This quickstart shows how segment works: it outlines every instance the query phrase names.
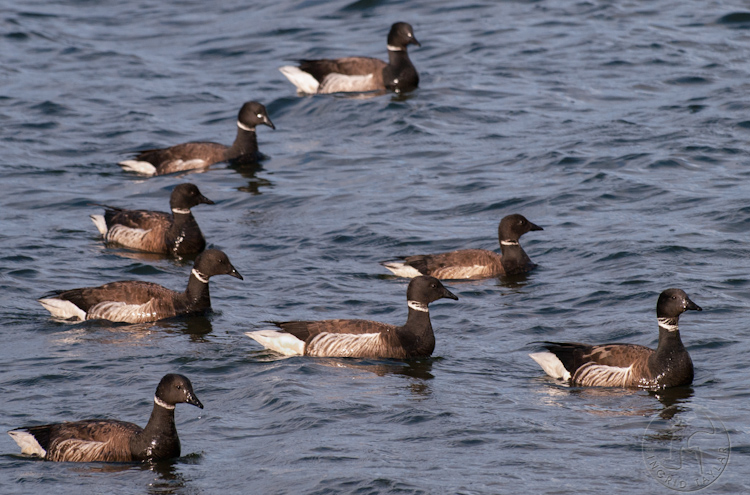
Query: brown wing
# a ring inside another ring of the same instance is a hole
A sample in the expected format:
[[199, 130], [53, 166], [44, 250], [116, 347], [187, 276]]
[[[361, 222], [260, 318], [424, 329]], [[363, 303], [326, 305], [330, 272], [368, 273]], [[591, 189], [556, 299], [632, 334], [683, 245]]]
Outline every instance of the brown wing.
[[374, 73], [381, 74], [387, 64], [379, 59], [366, 57], [348, 57], [336, 59], [302, 60], [298, 66], [301, 70], [310, 74], [321, 83], [329, 74], [334, 73], [346, 75], [365, 75]]
[[373, 334], [395, 330], [395, 326], [369, 320], [349, 319], [338, 319], [334, 320], [308, 321], [274, 322], [279, 328], [301, 340], [306, 341], [310, 338], [322, 333], [343, 334]]
[[648, 358], [654, 353], [653, 349], [634, 344], [619, 344], [589, 345], [577, 343], [546, 343], [545, 347], [556, 356], [571, 375], [571, 380], [574, 384], [582, 386], [621, 386], [625, 387], [640, 386], [648, 386], [652, 375], [648, 369]]
[[116, 210], [108, 209], [105, 213], [105, 220], [108, 228], [105, 238], [105, 242], [116, 243], [129, 248], [150, 252], [161, 253], [168, 253], [168, 248], [166, 241], [166, 234], [172, 225], [173, 219], [171, 215], [161, 212], [155, 212], [140, 210]]
[[129, 210], [107, 207], [104, 217], [108, 228], [116, 224], [122, 225], [129, 228], [151, 230], [156, 229], [167, 230], [173, 221], [172, 215], [168, 213], [158, 211], [136, 210]]
[[154, 283], [137, 281], [115, 282], [96, 287], [74, 289], [56, 293], [56, 297], [69, 301], [78, 307], [87, 312], [94, 306], [104, 302], [111, 302], [115, 301], [133, 305], [145, 304], [152, 299], [167, 299], [173, 297], [174, 291]]
[[430, 255], [416, 255], [405, 258], [405, 264], [411, 266], [424, 275], [430, 275], [439, 279], [472, 279], [496, 276], [505, 274], [501, 263], [502, 256], [492, 251], [475, 249], [470, 249]]
[[124, 462], [133, 460], [130, 449], [130, 439], [143, 430], [138, 426], [129, 422], [100, 420], [87, 420], [83, 421], [31, 427], [25, 428], [47, 452], [46, 458], [53, 461], [82, 462], [104, 461], [109, 462]]
[[157, 168], [157, 174], [166, 174], [181, 171], [205, 167], [218, 162], [224, 161], [226, 157], [227, 146], [221, 144], [210, 142], [192, 142], [178, 145], [164, 149], [147, 150], [140, 153], [136, 158], [136, 160], [149, 162]]

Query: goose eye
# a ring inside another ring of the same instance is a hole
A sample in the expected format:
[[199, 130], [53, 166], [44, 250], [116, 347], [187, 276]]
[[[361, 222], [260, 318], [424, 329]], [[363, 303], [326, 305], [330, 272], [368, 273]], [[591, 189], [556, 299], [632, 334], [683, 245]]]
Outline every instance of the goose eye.
[[257, 118], [262, 119], [262, 114], [258, 113], [260, 114], [257, 114]]

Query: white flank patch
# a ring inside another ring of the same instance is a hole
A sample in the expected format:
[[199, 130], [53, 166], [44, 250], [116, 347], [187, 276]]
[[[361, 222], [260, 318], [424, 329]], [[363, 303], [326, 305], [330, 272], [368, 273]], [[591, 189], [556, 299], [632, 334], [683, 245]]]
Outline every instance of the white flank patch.
[[21, 453], [27, 455], [35, 455], [43, 458], [46, 454], [46, 451], [41, 446], [33, 435], [27, 432], [19, 430], [15, 430], [7, 432], [21, 449]]
[[304, 354], [305, 343], [289, 333], [272, 330], [261, 330], [263, 331], [247, 332], [244, 334], [255, 340], [266, 348], [287, 356], [296, 356]]
[[547, 351], [529, 354], [532, 359], [537, 362], [548, 375], [556, 379], [569, 380], [571, 376], [560, 360], [554, 353]]
[[434, 271], [432, 275], [440, 279], [452, 279], [456, 280], [461, 279], [467, 279], [480, 278], [492, 276], [492, 272], [487, 265], [473, 265], [469, 266], [451, 266], [440, 268]]
[[151, 298], [148, 302], [141, 305], [130, 304], [115, 301], [111, 302], [103, 302], [96, 305], [89, 309], [88, 315], [88, 319], [104, 319], [115, 322], [137, 323], [150, 322], [155, 321], [159, 319], [154, 309], [154, 304], [155, 300]]
[[336, 73], [332, 73], [325, 77], [317, 92], [324, 93], [353, 92], [362, 92], [371, 91], [378, 88], [373, 87], [372, 81], [373, 79], [373, 74], [361, 75], [347, 75]]
[[592, 363], [587, 363], [577, 370], [574, 381], [576, 385], [589, 386], [616, 387], [626, 387], [632, 385], [632, 365], [628, 367], [619, 367], [603, 365]]
[[69, 319], [74, 318], [78, 320], [86, 320], [86, 312], [69, 301], [57, 298], [46, 298], [37, 300], [41, 305], [51, 313], [53, 317], [64, 319]]
[[144, 161], [132, 160], [126, 160], [118, 163], [124, 170], [141, 174], [146, 175], [154, 175], [156, 172], [156, 167], [152, 164], [148, 162]]
[[120, 224], [115, 224], [107, 232], [105, 236], [105, 241], [110, 242], [115, 242], [124, 246], [139, 249], [141, 248], [145, 238], [150, 234], [151, 229], [146, 230], [135, 228], [130, 228]]
[[412, 267], [401, 262], [386, 262], [381, 264], [397, 276], [409, 278], [413, 278], [422, 275], [418, 270]]
[[50, 460], [60, 462], [94, 462], [103, 460], [105, 454], [110, 447], [111, 438], [105, 442], [97, 441], [90, 441], [72, 438], [58, 442], [50, 455]]
[[310, 74], [294, 66], [284, 66], [279, 68], [280, 72], [302, 93], [313, 94], [317, 93], [319, 86], [318, 81]]
[[99, 232], [102, 236], [106, 235], [108, 229], [106, 223], [105, 219], [103, 215], [90, 215], [90, 217]]
[[321, 333], [312, 338], [307, 347], [308, 355], [323, 357], [361, 357], [371, 355], [373, 349], [382, 348], [381, 337], [381, 333], [353, 334], [331, 333]]
[[166, 163], [165, 167], [172, 171], [190, 170], [194, 169], [207, 167], [209, 164], [206, 160], [195, 158], [197, 159], [185, 160], [176, 160]]

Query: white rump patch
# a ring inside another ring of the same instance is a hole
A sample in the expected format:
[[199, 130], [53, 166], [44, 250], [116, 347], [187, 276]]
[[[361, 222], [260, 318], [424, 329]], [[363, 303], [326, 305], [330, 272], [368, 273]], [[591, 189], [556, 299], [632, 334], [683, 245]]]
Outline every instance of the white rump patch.
[[100, 303], [90, 308], [87, 317], [89, 319], [103, 319], [115, 322], [138, 323], [157, 321], [159, 318], [154, 308], [155, 299], [152, 299], [142, 305], [130, 304], [123, 302], [116, 301]]
[[548, 375], [556, 379], [569, 380], [571, 376], [558, 357], [554, 353], [547, 351], [529, 354], [532, 359], [537, 362]]
[[117, 163], [126, 171], [134, 172], [136, 173], [146, 175], [154, 175], [156, 172], [156, 167], [152, 164], [148, 162], [144, 161], [132, 160], [127, 160]]
[[115, 242], [124, 246], [137, 249], [141, 249], [145, 239], [151, 232], [151, 229], [146, 230], [137, 228], [132, 228], [119, 224], [115, 224], [107, 232], [105, 236], [105, 241], [110, 242]]
[[347, 75], [336, 73], [331, 73], [325, 77], [318, 90], [319, 93], [357, 92], [364, 92], [376, 90], [377, 88], [373, 86], [373, 74], [361, 75]]
[[27, 455], [35, 455], [43, 458], [46, 454], [46, 450], [41, 447], [41, 446], [33, 435], [27, 432], [19, 430], [15, 430], [7, 432], [21, 449], [21, 453]]
[[381, 264], [386, 268], [392, 272], [397, 276], [409, 278], [413, 278], [422, 275], [418, 270], [402, 262], [385, 262]]
[[90, 215], [90, 217], [99, 232], [103, 236], [105, 236], [107, 232], [107, 227], [105, 219], [103, 215]]
[[58, 298], [44, 298], [37, 301], [50, 312], [54, 318], [69, 319], [74, 318], [81, 321], [86, 320], [86, 312], [71, 302], [69, 301]]
[[301, 70], [295, 66], [284, 66], [279, 68], [280, 71], [301, 93], [314, 94], [318, 92], [319, 84], [317, 80], [310, 74]]
[[305, 343], [291, 334], [274, 330], [260, 330], [262, 331], [246, 332], [245, 334], [259, 343], [266, 348], [287, 356], [295, 356], [304, 355]]

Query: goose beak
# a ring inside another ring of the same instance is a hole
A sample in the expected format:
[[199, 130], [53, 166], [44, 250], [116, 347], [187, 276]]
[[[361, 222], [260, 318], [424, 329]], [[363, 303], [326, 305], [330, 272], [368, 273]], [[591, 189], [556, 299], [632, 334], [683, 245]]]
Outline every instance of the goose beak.
[[447, 289], [444, 288], [443, 298], [449, 298], [454, 300], [458, 300], [459, 298]]
[[412, 36], [412, 37], [409, 42], [409, 44], [413, 44], [419, 47], [421, 47], [421, 45], [416, 38], [417, 37]]
[[233, 267], [232, 266], [232, 271], [229, 273], [227, 274], [233, 277], [237, 278], [241, 280], [245, 280], [244, 279], [240, 273]]
[[202, 409], [204, 408], [203, 404], [199, 401], [197, 397], [191, 393], [188, 393], [187, 397], [185, 402], [192, 405], [196, 406]]
[[266, 115], [263, 120], [263, 124], [268, 126], [274, 130], [275, 130], [275, 126], [274, 125], [268, 116]]
[[696, 304], [688, 298], [686, 298], [685, 303], [685, 310], [691, 310], [702, 311], [702, 308]]
[[542, 231], [545, 230], [541, 227], [537, 225], [530, 222], [529, 221], [530, 226], [529, 231]]
[[216, 203], [203, 195], [200, 195], [199, 199], [199, 203], [203, 204], [207, 204], [211, 205]]

